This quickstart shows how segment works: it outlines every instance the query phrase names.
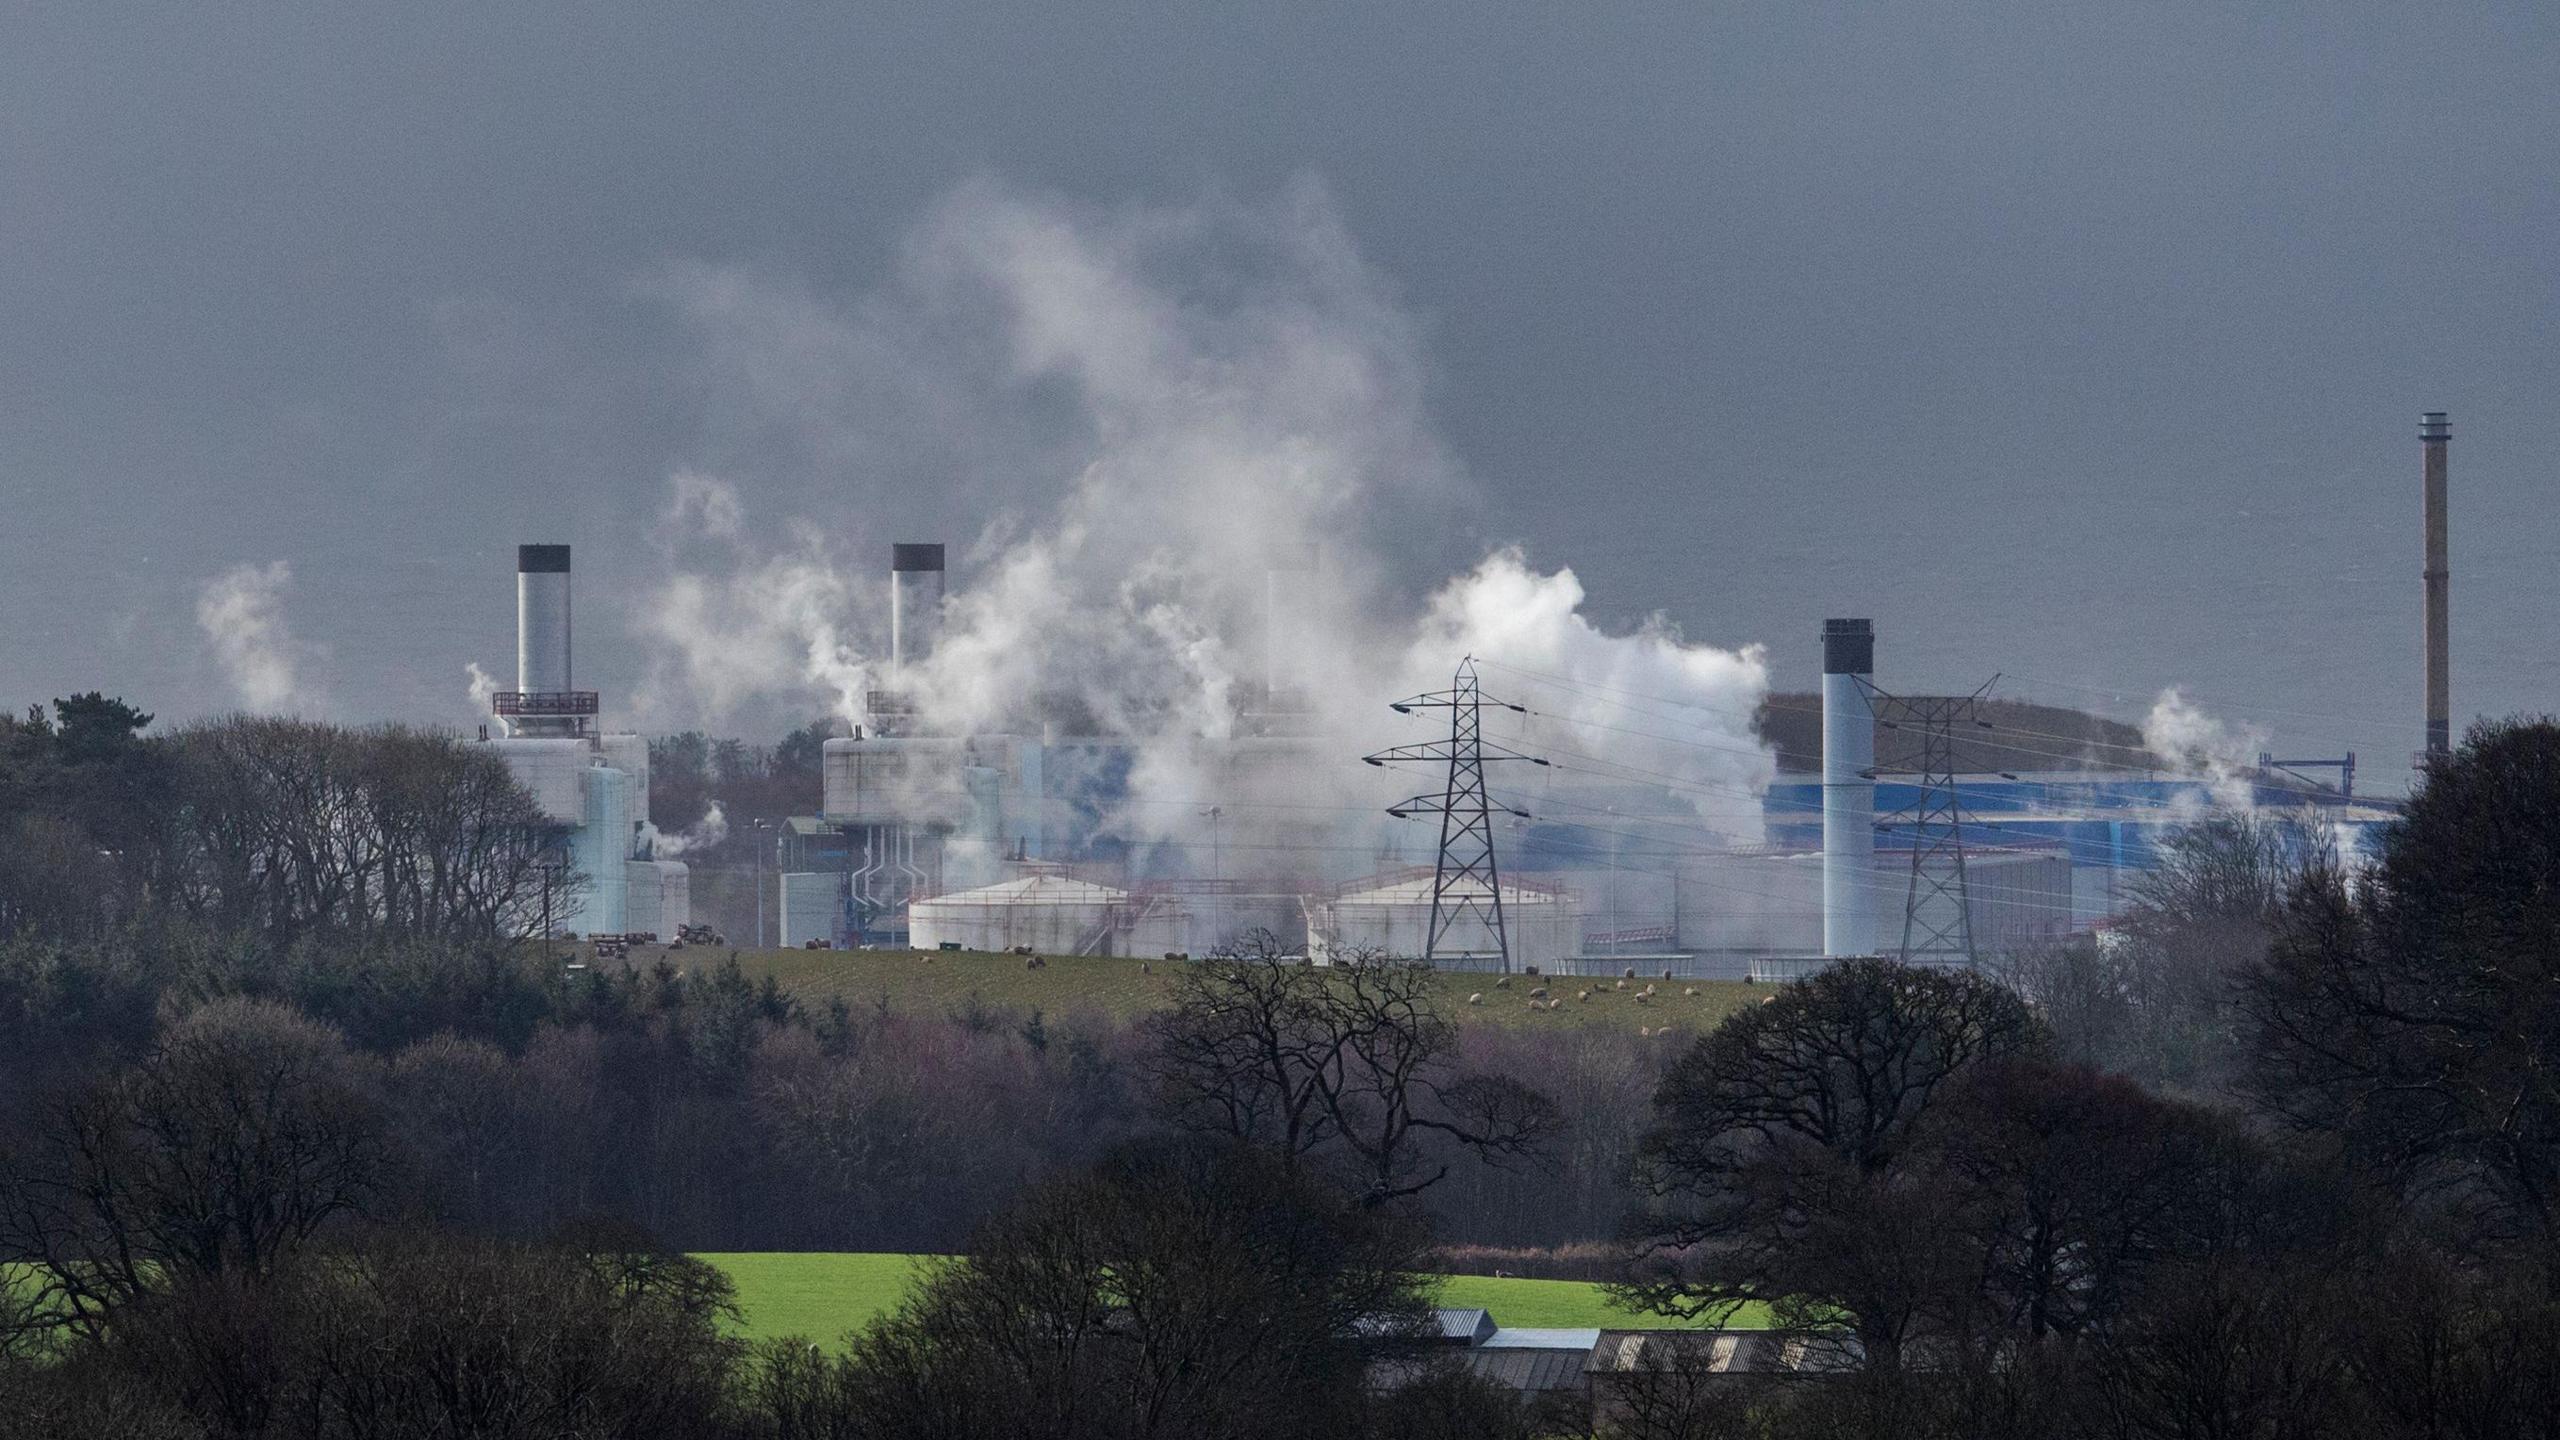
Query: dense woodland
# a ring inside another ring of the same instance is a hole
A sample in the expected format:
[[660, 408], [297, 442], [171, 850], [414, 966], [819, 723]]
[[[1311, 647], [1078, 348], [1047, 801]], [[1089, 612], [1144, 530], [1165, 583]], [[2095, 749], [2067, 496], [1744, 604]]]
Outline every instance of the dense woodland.
[[[1623, 1436], [2498, 1436], [2548, 1433], [2560, 1402], [2560, 726], [2485, 726], [2426, 782], [2376, 864], [2353, 872], [2281, 816], [2218, 816], [2189, 830], [2114, 936], [2002, 959], [1995, 976], [1846, 963], [1696, 1036], [1467, 1027], [1398, 963], [1324, 972], [1249, 953], [1186, 968], [1169, 1008], [1142, 1021], [875, 1001], [809, 1012], [729, 964], [617, 974], [567, 970], [528, 939], [545, 885], [543, 827], [497, 763], [438, 735], [238, 718], [155, 733], [146, 714], [93, 694], [0, 722], [0, 1351], [0, 1434], [182, 1436], [1587, 1434], [1589, 1416], [1531, 1414], [1411, 1348], [1432, 1269], [1461, 1263], [1608, 1279], [1666, 1316], [1716, 1317], [1756, 1301], [1856, 1363], [1842, 1374], [1742, 1385], [1671, 1356], [1603, 1424]], [[725, 1284], [687, 1250], [876, 1249], [954, 1252], [907, 1310], [834, 1354], [724, 1340]]]

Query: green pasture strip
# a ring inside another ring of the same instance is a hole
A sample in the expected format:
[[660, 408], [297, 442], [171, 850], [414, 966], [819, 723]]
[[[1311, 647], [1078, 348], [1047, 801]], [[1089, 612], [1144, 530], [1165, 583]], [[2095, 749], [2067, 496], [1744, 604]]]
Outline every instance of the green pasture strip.
[[[813, 1012], [837, 997], [857, 1010], [885, 1003], [893, 1011], [934, 1014], [979, 1005], [1058, 1016], [1087, 1010], [1127, 1019], [1164, 1008], [1177, 962], [1145, 957], [1053, 956], [1035, 968], [1023, 956], [974, 952], [848, 951], [639, 946], [630, 952], [627, 963], [645, 968], [663, 959], [681, 969], [709, 971], [735, 953], [746, 976], [759, 981], [766, 975]], [[1729, 1014], [1774, 992], [1770, 987], [1730, 981], [1664, 981], [1657, 972], [1618, 989], [1619, 979], [1512, 976], [1507, 987], [1490, 974], [1446, 971], [1434, 982], [1447, 1014], [1463, 1023], [1554, 1028], [1605, 1026], [1631, 1031], [1655, 1028], [1705, 1031]], [[1529, 990], [1546, 985], [1558, 1008], [1530, 1008]], [[1634, 999], [1647, 983], [1657, 992], [1643, 1004]]]
[[922, 1257], [901, 1254], [851, 1253], [733, 1252], [696, 1255], [726, 1274], [735, 1286], [743, 1321], [736, 1333], [755, 1342], [795, 1335], [835, 1349], [845, 1335], [892, 1311], [906, 1297]]
[[[758, 1341], [796, 1335], [835, 1350], [845, 1336], [894, 1309], [908, 1291], [922, 1257], [896, 1254], [748, 1252], [697, 1255], [727, 1274], [735, 1285], [743, 1322], [736, 1333]], [[1587, 1282], [1500, 1277], [1454, 1276], [1443, 1279], [1435, 1303], [1452, 1308], [1484, 1308], [1503, 1326], [1529, 1328], [1662, 1328], [1672, 1321], [1611, 1305], [1602, 1286]], [[1729, 1322], [1730, 1328], [1755, 1329], [1767, 1326], [1766, 1310], [1754, 1305]]]
[[[1436, 1302], [1446, 1308], [1480, 1308], [1490, 1311], [1497, 1323], [1505, 1327], [1536, 1328], [1602, 1328], [1659, 1329], [1680, 1323], [1663, 1316], [1613, 1305], [1601, 1285], [1590, 1282], [1511, 1277], [1451, 1276], [1444, 1279]], [[1769, 1325], [1765, 1306], [1746, 1306], [1723, 1326], [1732, 1329], [1764, 1329]]]

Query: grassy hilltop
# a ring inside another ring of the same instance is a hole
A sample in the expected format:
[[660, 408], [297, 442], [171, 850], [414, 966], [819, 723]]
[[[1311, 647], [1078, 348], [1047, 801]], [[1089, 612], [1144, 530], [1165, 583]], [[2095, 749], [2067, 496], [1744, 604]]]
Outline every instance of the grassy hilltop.
[[[1090, 1010], [1128, 1019], [1163, 1007], [1177, 962], [1124, 957], [1056, 956], [1035, 969], [1022, 956], [973, 952], [853, 951], [646, 946], [634, 948], [627, 963], [646, 968], [661, 959], [684, 969], [708, 969], [735, 954], [750, 980], [769, 975], [800, 1003], [815, 1010], [837, 996], [854, 1007], [883, 1003], [897, 1010], [945, 1010], [971, 1002], [1058, 1014]], [[1617, 979], [1512, 976], [1506, 988], [1491, 974], [1451, 972], [1435, 979], [1449, 1015], [1461, 1021], [1519, 1026], [1711, 1027], [1726, 1015], [1773, 992], [1744, 982], [1665, 981], [1640, 969], [1621, 991]], [[1528, 991], [1543, 984], [1561, 1004], [1555, 1010], [1529, 1010]], [[1633, 998], [1649, 983], [1658, 992], [1644, 1004]]]

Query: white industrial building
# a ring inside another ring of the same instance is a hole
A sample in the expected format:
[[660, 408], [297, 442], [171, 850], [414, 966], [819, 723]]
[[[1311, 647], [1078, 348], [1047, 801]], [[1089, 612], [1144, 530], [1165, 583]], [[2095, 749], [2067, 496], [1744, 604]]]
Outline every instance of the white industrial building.
[[[1865, 953], [1895, 953], [1900, 947], [1911, 888], [1912, 856], [1908, 849], [1877, 850], [1870, 846], [1865, 855], [1867, 883], [1843, 887], [1837, 866], [1819, 851], [1759, 847], [1702, 855], [1683, 861], [1677, 871], [1676, 948], [1697, 955], [1817, 955], [1826, 953], [1826, 923], [1835, 936], [1847, 918]], [[2063, 849], [1970, 850], [1965, 858], [1967, 909], [1976, 954], [1987, 957], [2058, 937], [2072, 929], [2073, 864]], [[1862, 912], [1846, 918], [1825, 902], [1845, 890]]]
[[502, 733], [483, 740], [504, 761], [544, 814], [566, 831], [564, 861], [575, 878], [551, 918], [555, 930], [577, 933], [654, 933], [670, 937], [690, 921], [689, 871], [680, 861], [654, 859], [646, 853], [649, 815], [648, 745], [640, 734], [600, 732], [598, 693], [573, 689], [569, 546], [522, 545], [518, 555], [518, 688], [492, 696], [492, 712]]

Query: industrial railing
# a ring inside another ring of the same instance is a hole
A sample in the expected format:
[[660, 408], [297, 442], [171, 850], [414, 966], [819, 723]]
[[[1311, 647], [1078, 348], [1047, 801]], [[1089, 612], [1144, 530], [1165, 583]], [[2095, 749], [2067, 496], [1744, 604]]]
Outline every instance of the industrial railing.
[[592, 717], [599, 713], [599, 692], [498, 692], [492, 695], [492, 711], [496, 716], [527, 718], [562, 717]]

